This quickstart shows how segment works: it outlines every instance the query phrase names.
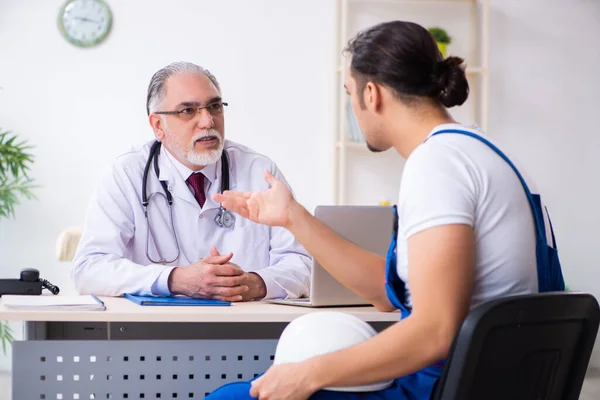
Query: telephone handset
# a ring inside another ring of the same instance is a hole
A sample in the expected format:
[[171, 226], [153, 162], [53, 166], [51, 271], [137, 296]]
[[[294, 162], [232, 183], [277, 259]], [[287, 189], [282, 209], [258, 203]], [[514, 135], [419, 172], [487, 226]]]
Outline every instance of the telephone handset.
[[47, 289], [53, 294], [56, 295], [59, 293], [60, 289], [46, 280], [39, 278], [39, 270], [32, 268], [26, 268], [21, 271], [19, 279], [0, 279], [0, 296], [5, 294], [28, 295], [41, 295], [43, 287]]

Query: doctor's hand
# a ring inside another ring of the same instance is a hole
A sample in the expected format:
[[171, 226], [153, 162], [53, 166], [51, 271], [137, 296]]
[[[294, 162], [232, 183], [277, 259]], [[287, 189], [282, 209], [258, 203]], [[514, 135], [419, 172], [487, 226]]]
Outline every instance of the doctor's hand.
[[178, 267], [173, 269], [168, 279], [169, 290], [174, 294], [180, 294], [196, 298], [213, 299], [225, 301], [239, 301], [243, 300], [243, 295], [249, 291], [247, 274], [238, 266], [229, 262], [233, 255], [233, 253], [225, 255], [212, 255], [186, 267]]
[[274, 226], [280, 226], [287, 227], [290, 220], [290, 215], [299, 205], [295, 200], [287, 186], [278, 180], [269, 172], [265, 170], [264, 177], [265, 181], [271, 185], [270, 189], [260, 192], [248, 192], [226, 191], [221, 194], [214, 194], [212, 197], [215, 201], [220, 202], [223, 207], [237, 214], [254, 222]]
[[[247, 301], [256, 300], [264, 298], [267, 294], [267, 290], [266, 285], [264, 281], [261, 276], [253, 272], [243, 272], [247, 277], [246, 285], [249, 288], [247, 292], [243, 293], [241, 301]], [[220, 256], [220, 254], [214, 245], [210, 250], [210, 255], [211, 257], [203, 259], [204, 261], [213, 259]], [[238, 265], [231, 263], [231, 265]]]

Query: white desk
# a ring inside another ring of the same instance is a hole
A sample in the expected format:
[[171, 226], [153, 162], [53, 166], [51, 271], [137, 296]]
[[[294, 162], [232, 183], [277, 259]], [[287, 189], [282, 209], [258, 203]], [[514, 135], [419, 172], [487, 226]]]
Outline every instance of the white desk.
[[13, 399], [162, 399], [203, 398], [205, 394], [226, 383], [239, 380], [248, 380], [267, 369], [272, 360], [279, 335], [288, 323], [302, 314], [329, 310], [348, 313], [372, 324], [376, 330], [380, 330], [399, 320], [399, 312], [387, 313], [378, 312], [374, 307], [326, 308], [311, 308], [270, 304], [265, 302], [235, 303], [231, 306], [202, 307], [178, 306], [141, 306], [122, 298], [101, 298], [107, 307], [107, 311], [60, 311], [8, 310], [0, 303], [0, 319], [26, 321], [25, 340], [13, 343]]
[[299, 316], [308, 313], [326, 310], [332, 310], [352, 314], [368, 322], [381, 322], [398, 321], [399, 313], [385, 313], [379, 312], [373, 307], [353, 307], [313, 308], [272, 304], [267, 302], [257, 302], [235, 303], [229, 306], [140, 306], [124, 298], [100, 297], [107, 307], [106, 311], [48, 311], [26, 310], [11, 310], [4, 307], [0, 297], [0, 320], [46, 321], [115, 322], [195, 322], [200, 323], [233, 322], [258, 323], [263, 322], [282, 322], [287, 323]]

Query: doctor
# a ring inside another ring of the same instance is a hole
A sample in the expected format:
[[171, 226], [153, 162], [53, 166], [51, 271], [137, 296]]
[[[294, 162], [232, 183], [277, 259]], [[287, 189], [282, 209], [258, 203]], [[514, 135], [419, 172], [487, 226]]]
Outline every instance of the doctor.
[[104, 173], [87, 209], [82, 237], [73, 261], [72, 276], [78, 293], [114, 296], [129, 293], [143, 295], [170, 295], [177, 294], [230, 301], [243, 301], [266, 298], [295, 298], [309, 295], [310, 258], [305, 250], [285, 228], [267, 226], [236, 217], [212, 199], [212, 195], [231, 189], [246, 191], [261, 191], [269, 188], [262, 175], [265, 169], [284, 181], [282, 174], [270, 159], [244, 146], [224, 139], [224, 110], [227, 105], [222, 98], [218, 82], [210, 72], [194, 64], [178, 61], [156, 72], [150, 82], [147, 95], [147, 111], [156, 139], [120, 155]]

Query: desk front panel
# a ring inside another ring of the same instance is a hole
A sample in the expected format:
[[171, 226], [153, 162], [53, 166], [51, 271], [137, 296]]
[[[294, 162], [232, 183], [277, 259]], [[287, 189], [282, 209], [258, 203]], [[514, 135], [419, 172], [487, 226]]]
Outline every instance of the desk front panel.
[[226, 383], [249, 380], [262, 373], [272, 364], [277, 340], [189, 340], [161, 341], [148, 340], [104, 341], [65, 341], [25, 341], [15, 342], [13, 348], [13, 399], [20, 399], [176, 399], [202, 399], [208, 393]]

